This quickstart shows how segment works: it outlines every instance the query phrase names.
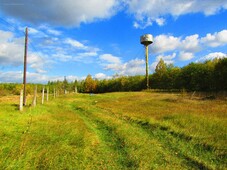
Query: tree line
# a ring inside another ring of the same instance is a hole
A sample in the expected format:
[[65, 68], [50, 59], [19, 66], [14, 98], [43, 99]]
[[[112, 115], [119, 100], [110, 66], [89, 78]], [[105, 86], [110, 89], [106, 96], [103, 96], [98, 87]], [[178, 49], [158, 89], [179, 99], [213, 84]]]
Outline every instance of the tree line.
[[[167, 65], [162, 58], [157, 65], [154, 73], [149, 75], [149, 83], [151, 89], [161, 89], [169, 91], [174, 90], [180, 90], [184, 89], [188, 91], [227, 91], [227, 57], [222, 59], [209, 60], [202, 63], [201, 62], [195, 63], [193, 62], [181, 68], [177, 67], [172, 64]], [[118, 76], [114, 78], [101, 80], [92, 79], [91, 75], [88, 75], [86, 79], [80, 82], [79, 88], [81, 92], [86, 92], [101, 93], [105, 92], [128, 91], [140, 91], [146, 89], [146, 83], [145, 76], [141, 75], [137, 76]]]
[[[227, 91], [227, 57], [222, 59], [207, 60], [209, 61], [195, 63], [193, 62], [181, 68], [177, 67], [172, 64], [166, 64], [161, 58], [157, 65], [154, 73], [149, 75], [149, 83], [151, 89], [161, 89], [169, 91], [174, 90], [180, 90], [184, 89], [188, 91]], [[59, 94], [63, 94], [67, 92], [71, 92], [76, 91], [83, 93], [103, 93], [108, 92], [131, 91], [140, 91], [146, 89], [146, 80], [144, 75], [130, 76], [120, 76], [116, 75], [111, 79], [97, 80], [99, 79], [93, 79], [91, 75], [88, 75], [85, 80], [69, 82], [65, 79], [64, 81], [49, 81], [47, 84], [50, 90], [50, 94], [54, 89], [58, 90]], [[0, 95], [9, 92], [13, 94], [19, 94], [21, 88], [22, 88], [21, 84], [14, 84], [2, 83], [0, 86]], [[28, 84], [27, 89], [29, 94], [33, 94], [33, 88], [34, 84]], [[38, 84], [38, 92], [42, 90], [42, 84]]]

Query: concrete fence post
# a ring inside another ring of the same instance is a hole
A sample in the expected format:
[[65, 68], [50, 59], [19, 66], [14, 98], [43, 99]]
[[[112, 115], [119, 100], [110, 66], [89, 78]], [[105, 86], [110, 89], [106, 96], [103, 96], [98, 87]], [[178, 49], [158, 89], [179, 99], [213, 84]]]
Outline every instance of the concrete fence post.
[[46, 101], [50, 100], [49, 99], [49, 87], [47, 87], [47, 88]]
[[35, 85], [34, 94], [34, 96], [32, 106], [36, 107], [34, 106], [36, 106], [37, 96], [37, 85]]
[[42, 93], [42, 104], [44, 104], [44, 92], [45, 88], [43, 86]]
[[21, 89], [20, 93], [20, 97], [19, 110], [22, 111], [23, 111], [23, 89]]

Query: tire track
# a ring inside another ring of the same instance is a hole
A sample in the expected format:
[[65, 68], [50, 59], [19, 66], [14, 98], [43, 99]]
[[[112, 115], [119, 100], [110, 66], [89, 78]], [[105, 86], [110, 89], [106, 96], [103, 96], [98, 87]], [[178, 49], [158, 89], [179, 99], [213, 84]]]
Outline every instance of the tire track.
[[[124, 116], [114, 113], [112, 110], [97, 106], [100, 109], [105, 110], [106, 113], [119, 119], [127, 123], [137, 127], [143, 129], [145, 133], [158, 140], [171, 152], [176, 153], [176, 156], [183, 160], [184, 164], [188, 167], [190, 167], [194, 169], [202, 169], [207, 170], [219, 168], [223, 168], [218, 166], [219, 165], [224, 165], [225, 159], [224, 155], [223, 157], [217, 156], [216, 159], [213, 156], [212, 161], [217, 161], [216, 166], [212, 166], [208, 164], [203, 160], [202, 160], [197, 156], [192, 154], [188, 154], [187, 151], [182, 150], [180, 146], [187, 145], [193, 149], [191, 150], [198, 150], [202, 151], [203, 154], [210, 154], [211, 156], [211, 153], [218, 149], [213, 147], [207, 144], [198, 143], [197, 141], [195, 144], [195, 141], [193, 137], [180, 132], [177, 132], [173, 130], [169, 127], [161, 125], [160, 123], [156, 123], [152, 124], [149, 122], [145, 120], [134, 119], [130, 117], [126, 116]], [[178, 145], [175, 144], [178, 143]]]
[[[161, 143], [156, 137], [149, 134], [136, 124], [127, 121], [115, 115], [110, 112], [106, 111], [105, 109], [99, 108], [93, 103], [91, 105], [87, 104], [82, 104], [78, 107], [75, 107], [79, 105], [78, 103], [73, 105], [74, 110], [78, 111], [78, 113], [84, 121], [88, 122], [88, 127], [92, 124], [93, 131], [98, 131], [98, 135], [105, 134], [104, 137], [101, 137], [106, 144], [111, 147], [114, 152], [118, 152], [120, 159], [118, 160], [124, 168], [129, 169], [155, 169], [159, 168], [164, 169], [188, 169], [186, 165], [181, 163], [182, 158], [180, 158], [171, 151], [170, 150], [166, 150], [166, 146]], [[113, 140], [108, 138], [113, 135]], [[125, 129], [124, 131], [121, 129]]]
[[116, 131], [116, 128], [112, 126], [106, 124], [103, 120], [99, 119], [96, 117], [90, 112], [81, 107], [77, 107], [73, 106], [73, 108], [76, 112], [89, 128], [97, 134], [106, 147], [107, 147], [112, 151], [118, 156], [116, 161], [120, 164], [121, 168], [126, 169], [137, 169], [138, 167], [137, 161], [136, 163], [135, 160], [132, 160], [127, 152], [127, 149], [125, 145], [125, 140], [118, 135]]

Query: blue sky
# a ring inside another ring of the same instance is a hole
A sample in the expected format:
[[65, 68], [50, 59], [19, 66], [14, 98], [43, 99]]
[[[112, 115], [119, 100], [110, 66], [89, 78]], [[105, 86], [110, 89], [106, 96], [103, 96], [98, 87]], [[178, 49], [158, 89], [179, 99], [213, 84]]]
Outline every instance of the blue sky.
[[110, 78], [117, 74], [127, 76], [145, 74], [145, 60], [144, 48], [140, 43], [140, 36], [148, 33], [153, 35], [154, 39], [154, 43], [149, 46], [149, 73], [153, 72], [161, 57], [167, 64], [172, 63], [176, 66], [182, 67], [192, 62], [202, 62], [209, 59], [227, 57], [227, 0], [111, 0], [88, 0], [84, 1], [74, 0], [41, 0], [37, 1], [33, 0], [0, 0], [0, 82], [22, 82], [24, 47], [24, 31], [27, 26], [29, 31], [27, 81], [33, 83], [47, 83], [48, 81], [63, 80], [65, 75], [68, 81], [80, 80], [83, 79], [89, 74], [98, 79]]

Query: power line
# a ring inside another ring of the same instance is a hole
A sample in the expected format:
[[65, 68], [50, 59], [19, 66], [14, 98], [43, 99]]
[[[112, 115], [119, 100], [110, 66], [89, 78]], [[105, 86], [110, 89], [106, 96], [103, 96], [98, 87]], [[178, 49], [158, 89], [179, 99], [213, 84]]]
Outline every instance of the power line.
[[5, 27], [8, 31], [12, 32], [13, 31], [9, 29], [9, 27], [13, 29], [13, 30], [17, 30], [19, 34], [20, 32], [22, 36], [25, 36], [25, 32], [21, 30], [20, 31], [17, 27], [6, 20], [2, 18], [0, 18], [0, 21], [3, 25], [8, 25], [8, 27], [6, 26]]

